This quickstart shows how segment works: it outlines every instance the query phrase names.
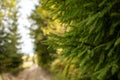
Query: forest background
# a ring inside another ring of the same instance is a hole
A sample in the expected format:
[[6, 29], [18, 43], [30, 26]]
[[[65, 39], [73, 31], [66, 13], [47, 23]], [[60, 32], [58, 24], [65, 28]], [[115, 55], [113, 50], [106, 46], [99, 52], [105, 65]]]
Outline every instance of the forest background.
[[[65, 80], [120, 80], [120, 54], [119, 56], [120, 50], [120, 1], [118, 0], [94, 0], [90, 1], [76, 0], [41, 0], [37, 6], [36, 4], [36, 8], [28, 19], [32, 20], [32, 24], [30, 28], [31, 32], [30, 34], [32, 39], [36, 40], [34, 42], [34, 47], [35, 51], [34, 52], [37, 56], [37, 62], [39, 66], [41, 66], [51, 72], [55, 75], [54, 80], [62, 79]], [[16, 15], [17, 13], [17, 9], [15, 9], [15, 4], [16, 0], [10, 0], [12, 1], [4, 0], [6, 1], [1, 1], [0, 6], [1, 4], [0, 19], [0, 36], [1, 34], [0, 39], [1, 40], [0, 45], [0, 60], [1, 58], [0, 63], [0, 67], [1, 73], [6, 71], [13, 70], [12, 68], [18, 68], [22, 62], [21, 55], [18, 51], [17, 45], [19, 45], [19, 35], [17, 32], [17, 22], [16, 24], [17, 19]]]

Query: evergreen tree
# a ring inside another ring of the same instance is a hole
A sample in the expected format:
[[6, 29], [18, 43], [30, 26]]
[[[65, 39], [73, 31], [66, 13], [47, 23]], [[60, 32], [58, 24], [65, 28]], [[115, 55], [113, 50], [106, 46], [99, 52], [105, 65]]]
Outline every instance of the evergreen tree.
[[2, 64], [6, 62], [5, 59], [5, 55], [8, 55], [5, 53], [6, 49], [6, 45], [5, 44], [8, 38], [6, 33], [5, 32], [3, 27], [0, 27], [0, 74], [3, 70], [4, 72], [7, 64]]
[[16, 17], [17, 13], [16, 6], [14, 3], [17, 1], [15, 0], [10, 0], [12, 1], [6, 0], [5, 1], [4, 0], [0, 6], [1, 8], [2, 13], [1, 11], [1, 15], [2, 14], [1, 18], [2, 18], [0, 22], [1, 23], [0, 26], [1, 29], [0, 30], [1, 34], [0, 32], [0, 49], [1, 47], [0, 54], [0, 73], [5, 72], [16, 72], [20, 66], [22, 62], [22, 54], [21, 54], [17, 51], [19, 50], [18, 48], [19, 44], [18, 40], [20, 39], [20, 35], [18, 33], [17, 24], [18, 26], [17, 21], [17, 15]]
[[[120, 59], [120, 54], [119, 56], [120, 50], [120, 8], [119, 10], [120, 4], [120, 0], [91, 0], [93, 1], [85, 0], [49, 0], [51, 1], [46, 0], [42, 0], [43, 6], [47, 8], [46, 9], [51, 11], [52, 15], [51, 16], [55, 19], [59, 19], [63, 25], [64, 24], [71, 29], [63, 35], [61, 36], [56, 35], [49, 40], [49, 44], [55, 47], [56, 48], [62, 48], [62, 56], [67, 59], [69, 63], [66, 66], [65, 70], [69, 70], [68, 69], [71, 64], [75, 64], [77, 70], [80, 75], [78, 75], [76, 80], [80, 79], [81, 80], [120, 80], [120, 63], [119, 65]], [[77, 63], [73, 63], [74, 60], [77, 60]]]
[[[30, 35], [31, 33], [31, 38], [32, 36], [35, 41], [34, 42], [35, 50], [35, 54], [37, 54], [37, 56], [38, 64], [44, 68], [48, 69], [48, 66], [49, 68], [52, 61], [55, 57], [51, 55], [56, 52], [50, 47], [48, 49], [48, 44], [46, 44], [46, 41], [48, 38], [47, 34], [45, 33], [43, 29], [47, 28], [49, 24], [49, 20], [50, 21], [48, 14], [47, 16], [47, 12], [46, 12], [43, 10], [42, 10], [41, 6], [36, 6], [36, 10], [34, 10], [34, 11], [30, 17], [30, 19], [32, 19], [35, 23], [34, 22], [32, 26], [34, 26], [30, 28], [31, 32]], [[41, 14], [38, 13], [42, 12], [41, 13]], [[36, 28], [33, 27], [36, 26]]]

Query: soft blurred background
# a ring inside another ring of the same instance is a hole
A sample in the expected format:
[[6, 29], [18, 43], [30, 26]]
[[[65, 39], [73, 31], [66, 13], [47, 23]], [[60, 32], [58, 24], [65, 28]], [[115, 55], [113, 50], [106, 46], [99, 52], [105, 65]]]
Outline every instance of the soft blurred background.
[[120, 54], [119, 56], [120, 50], [120, 0], [91, 0], [93, 1], [85, 0], [0, 0], [0, 80], [120, 80]]

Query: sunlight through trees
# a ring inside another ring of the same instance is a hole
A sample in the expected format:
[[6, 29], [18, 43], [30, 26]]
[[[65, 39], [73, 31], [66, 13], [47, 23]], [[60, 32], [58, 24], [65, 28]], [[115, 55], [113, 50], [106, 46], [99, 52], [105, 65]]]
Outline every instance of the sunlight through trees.
[[[49, 72], [53, 75], [52, 80], [120, 80], [120, 44], [120, 0], [90, 0], [92, 1], [86, 0], [39, 0], [39, 4], [36, 5], [34, 10], [33, 10], [31, 15], [27, 18], [30, 20], [31, 24], [29, 29], [31, 38], [34, 39], [34, 54], [33, 62], [37, 62], [38, 65]], [[4, 0], [0, 1], [0, 74], [4, 72], [17, 72], [19, 69], [22, 63], [22, 54], [18, 51], [20, 50], [18, 46], [21, 44], [19, 41], [21, 38], [20, 34], [18, 32], [18, 14], [17, 1], [15, 0]]]
[[19, 40], [21, 37], [19, 33], [18, 34], [18, 30], [17, 25], [18, 27], [17, 20], [17, 13], [16, 4], [16, 0], [10, 0], [12, 1], [7, 0], [3, 0], [5, 1], [0, 2], [0, 73], [5, 72], [17, 72], [20, 67], [20, 66], [22, 63], [22, 54], [20, 54], [18, 50], [20, 49], [18, 47], [20, 43]]

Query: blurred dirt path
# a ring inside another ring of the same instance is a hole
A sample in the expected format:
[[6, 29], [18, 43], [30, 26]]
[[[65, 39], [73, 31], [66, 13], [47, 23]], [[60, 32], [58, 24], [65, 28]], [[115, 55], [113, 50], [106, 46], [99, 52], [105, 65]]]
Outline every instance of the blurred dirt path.
[[51, 80], [51, 76], [44, 70], [37, 65], [35, 64], [33, 64], [32, 67], [28, 68], [30, 69], [25, 69], [24, 71], [20, 72], [16, 80]]
[[51, 80], [51, 77], [46, 71], [39, 67], [35, 64], [33, 64], [32, 67], [21, 72], [20, 73], [17, 78], [19, 80]]
[[[49, 73], [48, 73], [43, 69], [38, 66], [39, 65], [33, 64], [31, 67], [20, 72], [17, 77], [13, 77], [13, 76], [9, 74], [5, 74], [4, 76], [4, 80], [46, 80], [51, 80], [51, 77]], [[3, 80], [3, 79], [0, 78], [0, 80]]]

